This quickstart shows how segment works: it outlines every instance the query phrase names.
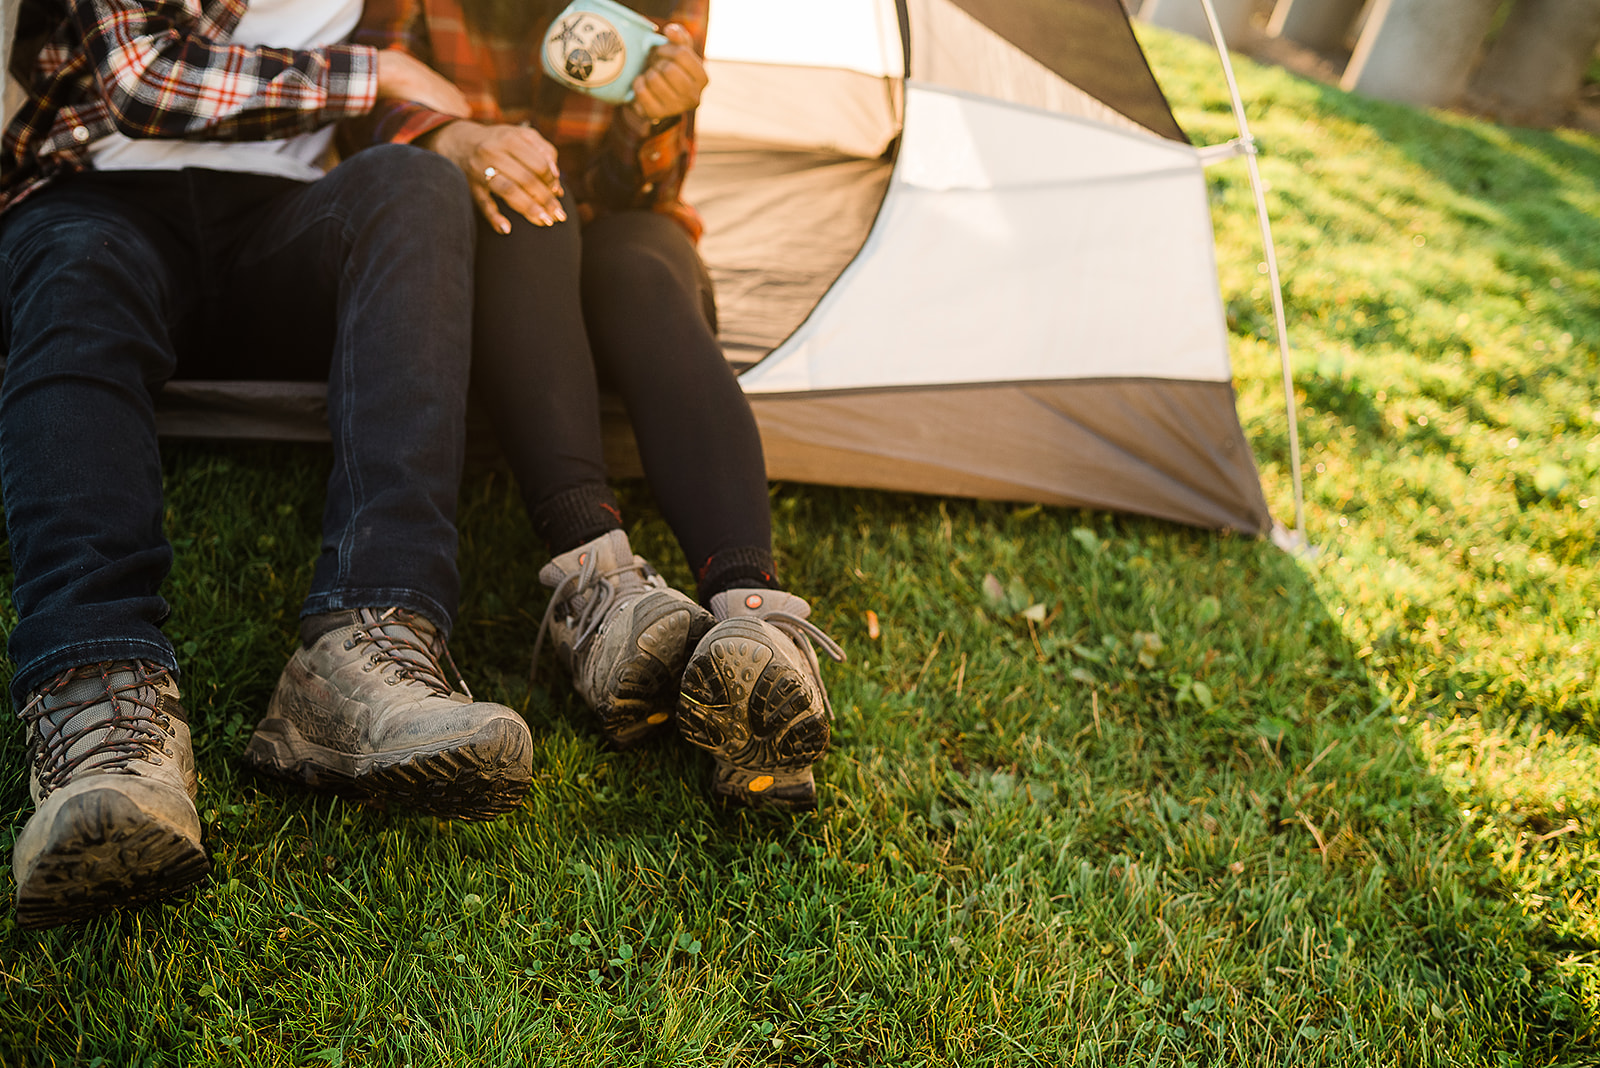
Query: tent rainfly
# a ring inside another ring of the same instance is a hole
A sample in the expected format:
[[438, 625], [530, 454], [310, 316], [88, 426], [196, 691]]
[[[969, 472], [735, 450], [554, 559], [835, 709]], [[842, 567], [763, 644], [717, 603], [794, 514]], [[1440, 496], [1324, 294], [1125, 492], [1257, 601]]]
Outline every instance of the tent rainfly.
[[[703, 251], [717, 286], [721, 340], [756, 411], [771, 478], [1126, 511], [1261, 535], [1272, 523], [1236, 412], [1201, 152], [1187, 141], [1146, 63], [1120, 0], [811, 0], [777, 21], [772, 0], [715, 0], [708, 51], [711, 81], [697, 118], [701, 146], [687, 192], [708, 222]], [[159, 427], [170, 436], [325, 438], [321, 383], [175, 381], [162, 393]], [[619, 475], [639, 471], [620, 408], [607, 413], [608, 456]]]

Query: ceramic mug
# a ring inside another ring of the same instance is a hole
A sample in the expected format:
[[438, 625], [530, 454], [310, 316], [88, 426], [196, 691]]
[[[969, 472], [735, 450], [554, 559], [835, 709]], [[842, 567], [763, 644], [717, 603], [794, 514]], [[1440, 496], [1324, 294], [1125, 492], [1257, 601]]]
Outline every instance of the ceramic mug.
[[552, 22], [541, 47], [542, 69], [557, 82], [610, 104], [622, 104], [633, 100], [632, 82], [646, 68], [652, 49], [669, 42], [649, 19], [612, 0], [574, 0]]

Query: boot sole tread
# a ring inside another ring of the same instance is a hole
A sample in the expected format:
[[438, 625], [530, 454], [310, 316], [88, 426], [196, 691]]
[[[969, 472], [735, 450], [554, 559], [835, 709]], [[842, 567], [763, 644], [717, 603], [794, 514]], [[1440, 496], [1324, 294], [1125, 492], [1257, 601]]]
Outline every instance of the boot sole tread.
[[146, 824], [108, 835], [84, 834], [40, 858], [17, 891], [17, 922], [22, 928], [37, 929], [85, 922], [112, 911], [144, 905], [179, 895], [208, 877], [211, 862], [198, 842], [165, 826]]
[[629, 643], [638, 653], [619, 662], [594, 698], [594, 711], [609, 744], [616, 750], [632, 749], [649, 741], [668, 729], [675, 711], [680, 681], [692, 650], [713, 624], [710, 614], [677, 597], [660, 597], [660, 603], [634, 619]]
[[684, 674], [677, 715], [681, 734], [688, 742], [711, 753], [718, 765], [712, 791], [720, 798], [741, 804], [806, 809], [815, 807], [816, 797], [812, 765], [827, 751], [831, 736], [826, 709], [813, 703], [800, 670], [775, 656], [761, 664], [759, 673], [735, 692], [717, 672], [717, 659], [733, 664], [758, 662], [745, 647], [755, 636], [730, 627], [731, 632], [697, 648]]
[[323, 792], [366, 803], [393, 803], [430, 815], [474, 821], [491, 819], [518, 808], [531, 782], [530, 751], [524, 734], [508, 723], [493, 724], [478, 734], [438, 750], [406, 749], [360, 755], [331, 749], [306, 740], [288, 720], [269, 716], [258, 728], [245, 753], [246, 762], [261, 772]]

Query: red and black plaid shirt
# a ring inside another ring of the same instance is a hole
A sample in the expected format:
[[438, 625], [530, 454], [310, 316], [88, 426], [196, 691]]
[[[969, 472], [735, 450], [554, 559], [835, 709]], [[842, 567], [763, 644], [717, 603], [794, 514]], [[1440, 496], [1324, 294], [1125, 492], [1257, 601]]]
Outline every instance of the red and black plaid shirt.
[[14, 69], [28, 96], [0, 139], [0, 212], [58, 175], [87, 166], [89, 145], [115, 131], [134, 137], [253, 141], [297, 135], [369, 111], [377, 98], [375, 51], [364, 46], [338, 45], [300, 51], [226, 44], [249, 0], [3, 0], [21, 3], [13, 55]]
[[[379, 48], [401, 48], [429, 64], [461, 89], [471, 105], [473, 120], [485, 123], [528, 123], [557, 148], [563, 185], [575, 196], [586, 219], [610, 210], [650, 209], [674, 216], [696, 240], [704, 229], [697, 213], [681, 199], [681, 188], [694, 156], [693, 113], [648, 136], [635, 135], [616, 117], [616, 108], [566, 88], [543, 74], [538, 51], [550, 19], [541, 19], [515, 39], [491, 37], [469, 28], [459, 0], [367, 0], [355, 41]], [[371, 114], [342, 125], [340, 145], [348, 153], [375, 143], [412, 141], [452, 120], [416, 103], [383, 100]], [[678, 0], [669, 20], [685, 26], [704, 55], [709, 0]]]

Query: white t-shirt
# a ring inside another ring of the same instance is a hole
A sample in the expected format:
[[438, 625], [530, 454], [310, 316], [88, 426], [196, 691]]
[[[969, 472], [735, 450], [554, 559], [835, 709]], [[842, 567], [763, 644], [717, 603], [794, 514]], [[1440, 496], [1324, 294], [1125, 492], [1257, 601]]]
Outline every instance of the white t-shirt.
[[[89, 148], [94, 167], [103, 170], [176, 170], [190, 167], [271, 175], [309, 181], [323, 176], [330, 152], [333, 130], [329, 127], [285, 139], [247, 142], [192, 141], [173, 139], [131, 138], [115, 133], [97, 141]], [[227, 43], [297, 49], [313, 48], [342, 41], [355, 29], [362, 11], [362, 0], [252, 0]]]

